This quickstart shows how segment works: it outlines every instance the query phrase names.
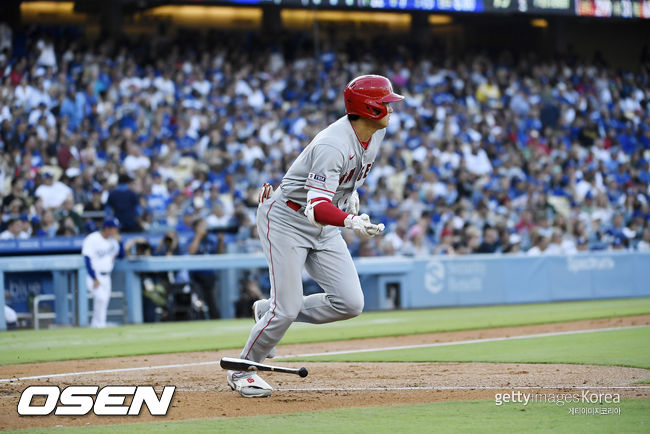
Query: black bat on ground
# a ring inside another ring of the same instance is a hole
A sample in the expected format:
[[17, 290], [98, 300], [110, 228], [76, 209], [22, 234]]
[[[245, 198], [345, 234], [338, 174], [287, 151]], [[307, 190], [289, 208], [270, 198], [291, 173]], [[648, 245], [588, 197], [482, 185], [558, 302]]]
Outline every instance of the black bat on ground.
[[293, 368], [281, 367], [263, 364], [243, 359], [224, 357], [220, 361], [220, 366], [224, 369], [240, 371], [246, 371], [253, 370], [264, 371], [279, 372], [299, 375], [299, 376], [305, 378], [308, 374], [308, 370], [304, 367], [297, 369]]

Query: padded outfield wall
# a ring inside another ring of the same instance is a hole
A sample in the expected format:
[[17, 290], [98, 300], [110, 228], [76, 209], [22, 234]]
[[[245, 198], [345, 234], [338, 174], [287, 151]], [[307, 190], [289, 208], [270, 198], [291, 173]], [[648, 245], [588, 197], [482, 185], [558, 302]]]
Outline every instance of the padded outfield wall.
[[[434, 256], [417, 258], [394, 257], [360, 258], [356, 260], [366, 299], [365, 310], [527, 303], [650, 296], [650, 254], [631, 252], [602, 252], [567, 256], [543, 256], [477, 255], [457, 257]], [[126, 259], [118, 262], [113, 276], [114, 290], [125, 293], [127, 321], [131, 323], [142, 322], [142, 296], [138, 273], [184, 269], [218, 269], [220, 274], [222, 318], [231, 318], [234, 314], [234, 302], [239, 298], [238, 273], [242, 270], [265, 267], [264, 257], [257, 255], [204, 255]], [[50, 257], [40, 256], [0, 258], [0, 287], [9, 297], [0, 300], [0, 327], [4, 329], [4, 302], [17, 309], [19, 313], [29, 307], [24, 301], [25, 291], [15, 291], [16, 287], [26, 289], [25, 281], [29, 280], [30, 291], [37, 295], [39, 291], [54, 293], [57, 300], [66, 300], [70, 294], [76, 299], [76, 317], [86, 317], [88, 302], [85, 292], [85, 271], [80, 255]], [[48, 267], [54, 267], [53, 257], [59, 270], [81, 275], [61, 279], [58, 271], [48, 272]], [[71, 319], [66, 305], [63, 314], [57, 314], [56, 322], [65, 323]], [[53, 309], [59, 313], [61, 308], [54, 302]], [[75, 324], [86, 325], [87, 321], [76, 320]]]

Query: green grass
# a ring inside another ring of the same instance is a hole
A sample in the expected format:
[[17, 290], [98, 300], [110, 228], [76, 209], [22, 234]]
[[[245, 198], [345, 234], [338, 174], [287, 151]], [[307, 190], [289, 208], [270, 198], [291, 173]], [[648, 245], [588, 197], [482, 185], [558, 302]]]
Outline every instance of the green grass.
[[[226, 320], [222, 321], [203, 321], [134, 325], [103, 329], [76, 328], [66, 329], [9, 331], [0, 333], [0, 365], [48, 361], [150, 354], [236, 348], [243, 347], [252, 326], [251, 320]], [[282, 344], [301, 343], [451, 331], [547, 323], [646, 314], [650, 314], [650, 298], [624, 299], [517, 305], [433, 309], [366, 313], [355, 319], [324, 325], [294, 324], [282, 340]]]
[[[177, 433], [219, 432], [228, 433], [246, 432], [255, 433], [277, 433], [304, 432], [308, 430], [313, 433], [420, 433], [443, 432], [455, 433], [462, 432], [473, 433], [534, 432], [567, 432], [582, 433], [605, 432], [646, 433], [650, 431], [650, 400], [632, 399], [615, 404], [603, 404], [602, 407], [620, 408], [620, 415], [570, 415], [568, 406], [558, 406], [552, 403], [506, 404], [497, 407], [494, 401], [446, 402], [385, 407], [357, 408], [251, 417], [213, 419], [104, 426], [89, 426], [73, 428], [29, 430], [19, 432], [45, 433], [58, 432], [121, 433], [145, 433], [154, 432]], [[572, 407], [601, 408], [597, 405], [572, 405]]]
[[533, 363], [560, 363], [626, 366], [650, 369], [650, 325], [649, 327], [532, 338], [517, 339], [502, 341], [409, 349], [333, 355], [306, 358], [300, 360], [319, 361], [382, 362], [512, 362]]

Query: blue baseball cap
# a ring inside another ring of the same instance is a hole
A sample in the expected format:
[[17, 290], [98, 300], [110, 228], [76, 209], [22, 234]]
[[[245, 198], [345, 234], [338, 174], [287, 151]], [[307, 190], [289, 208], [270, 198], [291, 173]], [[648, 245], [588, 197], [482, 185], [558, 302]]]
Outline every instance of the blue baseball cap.
[[103, 228], [110, 228], [114, 227], [120, 229], [121, 225], [118, 219], [114, 217], [109, 217], [104, 220], [103, 224]]

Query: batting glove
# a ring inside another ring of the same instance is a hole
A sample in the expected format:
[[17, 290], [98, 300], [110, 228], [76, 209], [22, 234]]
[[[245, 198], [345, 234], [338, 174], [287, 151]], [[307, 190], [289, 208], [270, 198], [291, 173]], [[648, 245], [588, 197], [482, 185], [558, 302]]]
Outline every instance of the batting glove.
[[258, 195], [258, 203], [261, 204], [272, 195], [274, 191], [272, 186], [271, 185], [271, 184], [265, 182], [260, 189]]
[[344, 221], [345, 227], [352, 230], [357, 234], [366, 238], [371, 238], [384, 231], [384, 226], [382, 223], [378, 224], [374, 224], [370, 222], [369, 216], [366, 214], [362, 214], [360, 215], [349, 215]]
[[355, 215], [359, 213], [359, 196], [356, 190], [350, 195], [350, 196], [348, 200], [348, 205], [346, 209], [346, 212]]

